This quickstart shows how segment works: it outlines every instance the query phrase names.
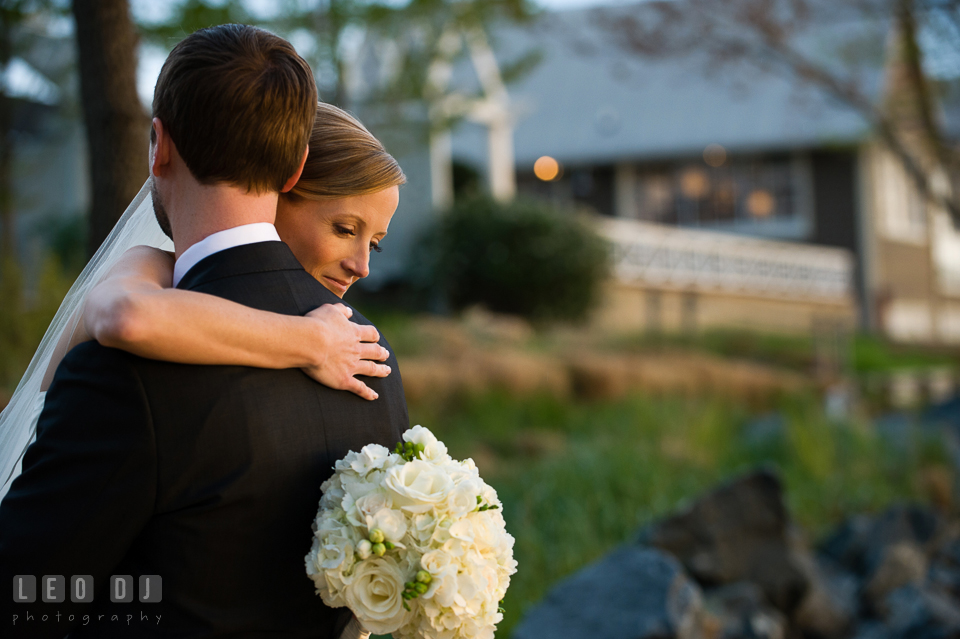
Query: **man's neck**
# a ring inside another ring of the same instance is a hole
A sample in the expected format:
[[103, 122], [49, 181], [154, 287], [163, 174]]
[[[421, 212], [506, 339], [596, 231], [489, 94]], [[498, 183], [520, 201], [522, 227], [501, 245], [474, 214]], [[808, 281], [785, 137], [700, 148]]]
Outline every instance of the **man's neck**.
[[166, 198], [165, 204], [171, 219], [176, 259], [191, 246], [215, 233], [247, 224], [275, 222], [278, 193], [270, 192], [259, 195], [253, 192], [246, 192], [243, 188], [229, 185], [204, 186], [194, 183], [175, 190], [174, 194]]

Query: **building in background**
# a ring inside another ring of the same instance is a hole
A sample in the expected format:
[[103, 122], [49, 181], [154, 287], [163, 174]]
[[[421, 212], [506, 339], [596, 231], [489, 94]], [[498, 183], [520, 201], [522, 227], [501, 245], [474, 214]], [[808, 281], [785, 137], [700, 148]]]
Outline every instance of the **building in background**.
[[[511, 87], [503, 103], [512, 113], [517, 192], [598, 213], [598, 227], [615, 245], [615, 275], [598, 324], [620, 330], [690, 330], [719, 325], [769, 330], [807, 331], [821, 324], [865, 327], [900, 341], [960, 343], [960, 236], [944, 211], [934, 210], [918, 193], [897, 160], [874, 137], [862, 116], [807, 84], [779, 72], [742, 68], [716, 69], [695, 54], [657, 59], [633, 57], [603, 43], [606, 33], [591, 11], [550, 12], [533, 25], [507, 27], [490, 35], [502, 65], [534, 49], [542, 61]], [[452, 165], [485, 179], [497, 167], [487, 126], [465, 119], [452, 132]], [[880, 103], [896, 82], [889, 55], [886, 62], [864, 70], [864, 83]], [[862, 25], [826, 24], [806, 46], [817, 47], [824, 40], [864, 31]], [[480, 75], [467, 59], [453, 74], [465, 94], [477, 92]], [[890, 24], [873, 24], [879, 38], [885, 40]], [[413, 185], [428, 177], [409, 171]]]

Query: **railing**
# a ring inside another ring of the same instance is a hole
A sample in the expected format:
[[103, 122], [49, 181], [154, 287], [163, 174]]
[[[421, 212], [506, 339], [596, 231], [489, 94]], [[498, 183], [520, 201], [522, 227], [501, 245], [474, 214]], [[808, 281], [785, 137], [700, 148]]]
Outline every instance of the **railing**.
[[784, 298], [810, 299], [839, 302], [849, 300], [853, 290], [853, 260], [849, 251], [842, 249], [760, 239], [716, 232], [686, 229], [630, 220], [606, 219], [600, 221], [600, 233], [614, 245], [613, 260], [614, 274], [621, 281], [651, 286], [706, 291], [710, 290]]

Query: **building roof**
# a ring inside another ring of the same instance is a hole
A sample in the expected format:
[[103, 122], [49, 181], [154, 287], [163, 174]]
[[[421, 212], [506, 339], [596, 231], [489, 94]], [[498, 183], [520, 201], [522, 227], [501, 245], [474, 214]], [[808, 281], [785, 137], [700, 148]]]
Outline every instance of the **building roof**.
[[[545, 14], [532, 25], [501, 27], [492, 36], [499, 61], [505, 65], [529, 51], [539, 51], [542, 60], [524, 77], [508, 87], [517, 120], [514, 137], [517, 166], [531, 166], [536, 158], [548, 154], [570, 165], [699, 155], [708, 144], [720, 144], [731, 152], [758, 152], [857, 144], [869, 134], [869, 126], [854, 110], [772, 63], [765, 67], [745, 61], [716, 64], [699, 51], [661, 58], [638, 56], [612, 44], [609, 24], [616, 21], [616, 11], [639, 12], [651, 10], [650, 3], [599, 10], [562, 11]], [[834, 64], [838, 44], [857, 40], [869, 43], [881, 51], [877, 65], [857, 70], [856, 80], [873, 99], [879, 96], [882, 85], [882, 51], [889, 25], [860, 16], [846, 16], [822, 23], [797, 37], [797, 46], [826, 65]], [[455, 156], [481, 166], [486, 163], [482, 131], [475, 125], [461, 125], [454, 139]], [[468, 70], [461, 68], [458, 76], [466, 88], [471, 82]]]

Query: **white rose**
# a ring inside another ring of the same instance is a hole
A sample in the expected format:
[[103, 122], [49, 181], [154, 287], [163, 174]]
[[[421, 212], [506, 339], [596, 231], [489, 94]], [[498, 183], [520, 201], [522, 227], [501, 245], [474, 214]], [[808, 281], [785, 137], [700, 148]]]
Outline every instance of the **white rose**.
[[466, 479], [454, 487], [449, 494], [446, 501], [446, 507], [449, 513], [454, 516], [463, 516], [478, 508], [481, 486], [475, 479]]
[[451, 558], [449, 554], [440, 549], [428, 551], [422, 556], [420, 561], [422, 568], [432, 575], [438, 575], [447, 567], [451, 564]]
[[349, 466], [360, 475], [366, 475], [369, 471], [382, 468], [384, 464], [390, 456], [389, 450], [383, 446], [378, 444], [370, 444], [363, 447], [360, 453], [355, 455]]
[[400, 543], [407, 531], [407, 525], [405, 516], [399, 511], [388, 508], [382, 508], [373, 515], [366, 518], [366, 523], [368, 530], [378, 529], [382, 531], [386, 540], [390, 541], [396, 544]]
[[430, 430], [418, 425], [405, 432], [402, 437], [406, 441], [422, 445], [425, 449], [420, 455], [421, 459], [437, 464], [446, 463], [450, 461], [447, 448], [444, 444], [435, 437]]
[[384, 484], [396, 504], [405, 510], [413, 513], [420, 512], [425, 512], [444, 501], [453, 485], [448, 475], [441, 469], [428, 462], [420, 460], [415, 460], [402, 465], [394, 467], [388, 471]]
[[343, 596], [347, 604], [361, 622], [364, 627], [375, 634], [388, 634], [400, 628], [405, 622], [406, 612], [402, 606], [403, 599], [401, 595], [404, 589], [404, 581], [402, 573], [396, 563], [389, 557], [367, 559], [360, 563], [355, 570], [352, 583]]
[[379, 511], [386, 508], [391, 508], [393, 504], [389, 497], [383, 492], [378, 489], [363, 496], [356, 500], [351, 510], [347, 511], [347, 520], [355, 526], [366, 526], [369, 518]]
[[410, 442], [414, 444], [419, 444], [425, 447], [431, 444], [439, 441], [430, 430], [420, 425], [416, 425], [409, 429], [402, 434], [402, 439], [406, 442]]

